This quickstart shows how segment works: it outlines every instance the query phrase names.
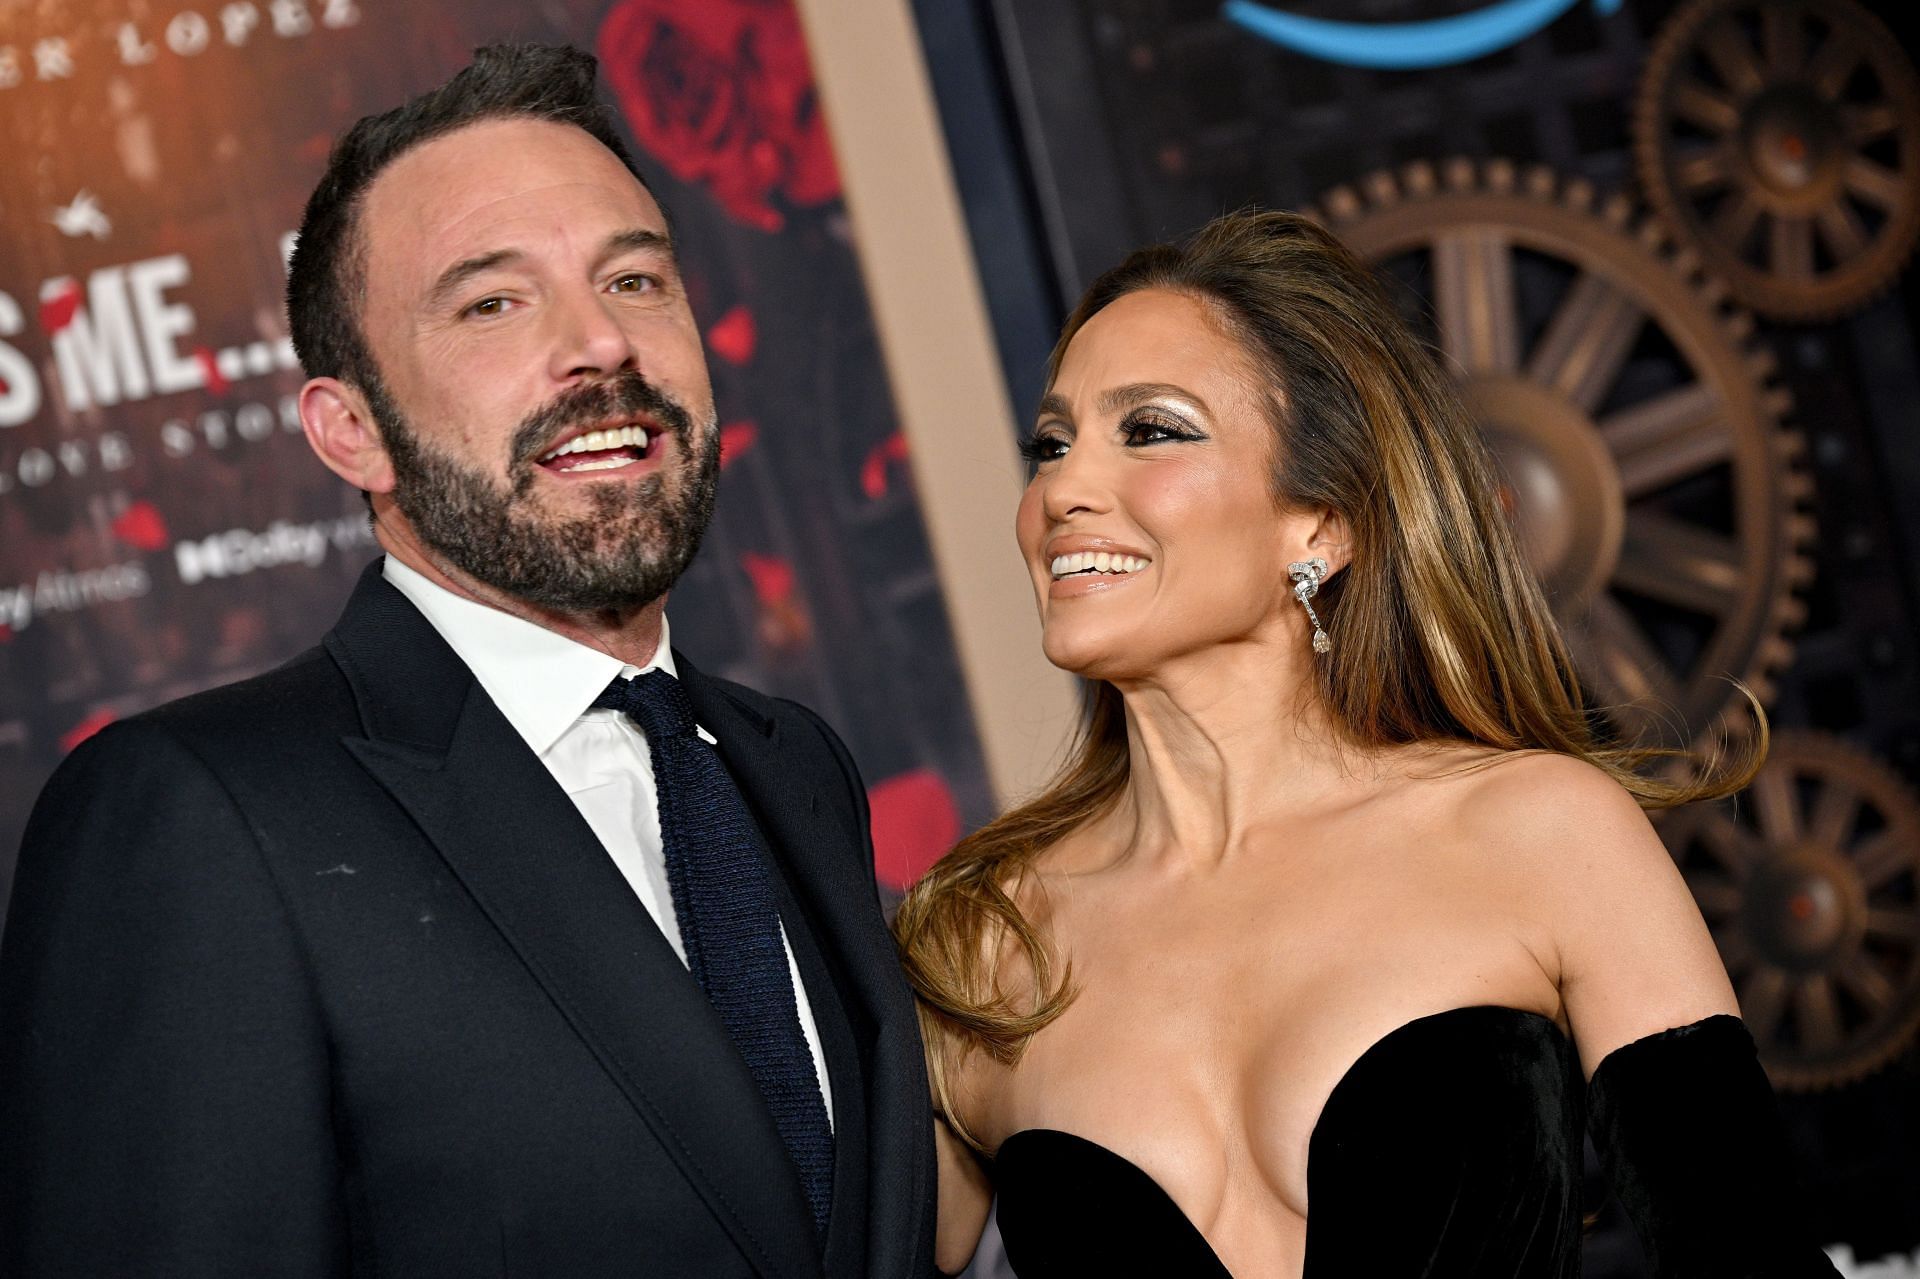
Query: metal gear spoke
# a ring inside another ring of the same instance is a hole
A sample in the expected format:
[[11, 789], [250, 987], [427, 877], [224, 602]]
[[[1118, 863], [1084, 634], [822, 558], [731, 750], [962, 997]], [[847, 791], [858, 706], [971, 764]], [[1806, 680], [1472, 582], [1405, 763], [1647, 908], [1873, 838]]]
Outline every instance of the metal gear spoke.
[[1380, 173], [1324, 196], [1321, 216], [1358, 252], [1381, 265], [1412, 319], [1430, 326], [1503, 471], [1503, 498], [1557, 614], [1581, 676], [1623, 734], [1693, 738], [1718, 728], [1722, 715], [1744, 703], [1729, 674], [1769, 699], [1772, 674], [1791, 657], [1786, 635], [1802, 613], [1795, 593], [1810, 575], [1811, 524], [1802, 509], [1811, 485], [1800, 463], [1802, 438], [1781, 423], [1791, 401], [1772, 381], [1771, 363], [1751, 342], [1751, 319], [1724, 302], [1724, 291], [1624, 201], [1600, 202], [1589, 184], [1499, 162], [1453, 161]]
[[1684, 809], [1661, 818], [1660, 831], [1707, 919], [1766, 1067], [1781, 1088], [1809, 1089], [1850, 1083], [1902, 1053], [1920, 1028], [1920, 795], [1887, 765], [1827, 735], [1790, 728], [1775, 734], [1768, 762], [1749, 795], [1730, 802]]
[[1769, 316], [1801, 321], [1829, 319], [1863, 303], [1894, 279], [1920, 237], [1920, 78], [1892, 32], [1855, 0], [1689, 0], [1666, 23], [1643, 72], [1634, 118], [1634, 148], [1641, 185], [1665, 222], [1745, 304]]

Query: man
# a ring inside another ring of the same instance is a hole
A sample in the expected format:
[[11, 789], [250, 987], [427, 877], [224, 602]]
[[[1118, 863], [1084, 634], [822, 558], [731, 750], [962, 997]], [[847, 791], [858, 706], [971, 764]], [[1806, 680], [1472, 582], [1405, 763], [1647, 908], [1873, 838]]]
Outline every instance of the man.
[[845, 748], [809, 711], [706, 677], [668, 645], [665, 594], [692, 557], [714, 502], [718, 422], [668, 223], [594, 97], [594, 60], [573, 50], [496, 46], [442, 87], [347, 133], [309, 205], [289, 276], [292, 333], [310, 377], [299, 400], [308, 441], [325, 464], [367, 493], [383, 550], [322, 645], [271, 674], [162, 707], [108, 729], [72, 755], [43, 793], [26, 837], [0, 967], [0, 1271], [11, 1275], [892, 1276], [930, 1269], [933, 1175], [927, 1093], [913, 1011], [877, 906], [864, 796]]

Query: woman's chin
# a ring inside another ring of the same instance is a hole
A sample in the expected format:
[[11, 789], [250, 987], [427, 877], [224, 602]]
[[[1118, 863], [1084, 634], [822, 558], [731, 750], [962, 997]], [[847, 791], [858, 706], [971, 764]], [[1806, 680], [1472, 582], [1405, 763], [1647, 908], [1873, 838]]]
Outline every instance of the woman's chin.
[[1087, 635], [1067, 636], [1049, 632], [1043, 638], [1043, 654], [1051, 664], [1082, 679], [1111, 681], [1139, 676], [1143, 665], [1136, 649], [1107, 638]]

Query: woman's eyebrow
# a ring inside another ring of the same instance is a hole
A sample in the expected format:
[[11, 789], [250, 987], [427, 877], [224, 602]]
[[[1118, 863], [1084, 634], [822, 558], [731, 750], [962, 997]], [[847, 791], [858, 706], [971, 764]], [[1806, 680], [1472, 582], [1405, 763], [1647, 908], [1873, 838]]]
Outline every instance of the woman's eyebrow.
[[[1200, 397], [1177, 385], [1164, 383], [1136, 383], [1108, 389], [1100, 393], [1096, 404], [1102, 413], [1113, 414], [1159, 398], [1170, 397], [1184, 400], [1205, 411], [1208, 407]], [[1072, 413], [1065, 397], [1056, 392], [1049, 392], [1042, 397], [1036, 410], [1036, 417], [1058, 417], [1071, 421]]]
[[1204, 411], [1207, 407], [1204, 401], [1190, 391], [1176, 385], [1163, 383], [1137, 383], [1108, 389], [1100, 394], [1098, 404], [1103, 413], [1116, 413], [1155, 399], [1168, 397], [1181, 399], [1193, 404]]

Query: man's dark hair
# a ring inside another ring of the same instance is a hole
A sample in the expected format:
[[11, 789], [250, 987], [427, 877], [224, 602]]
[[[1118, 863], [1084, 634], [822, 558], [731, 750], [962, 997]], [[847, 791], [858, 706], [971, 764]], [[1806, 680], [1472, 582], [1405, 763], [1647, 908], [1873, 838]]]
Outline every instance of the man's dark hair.
[[309, 377], [335, 377], [354, 385], [384, 408], [387, 397], [359, 321], [365, 291], [366, 245], [359, 218], [367, 189], [390, 163], [420, 144], [483, 120], [522, 117], [576, 126], [607, 147], [644, 187], [647, 183], [596, 92], [597, 60], [570, 46], [499, 44], [476, 49], [473, 62], [442, 85], [384, 113], [361, 118], [334, 145], [324, 175], [309, 199], [289, 266], [287, 305], [292, 342]]

